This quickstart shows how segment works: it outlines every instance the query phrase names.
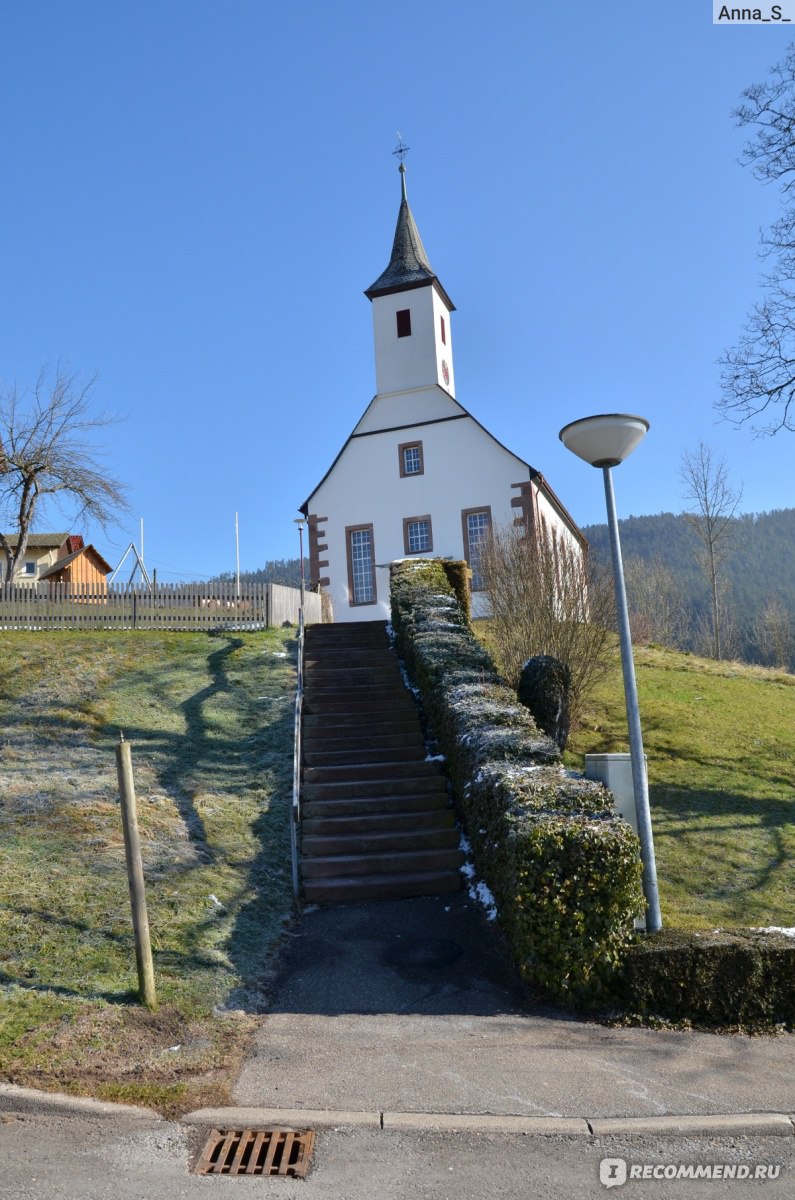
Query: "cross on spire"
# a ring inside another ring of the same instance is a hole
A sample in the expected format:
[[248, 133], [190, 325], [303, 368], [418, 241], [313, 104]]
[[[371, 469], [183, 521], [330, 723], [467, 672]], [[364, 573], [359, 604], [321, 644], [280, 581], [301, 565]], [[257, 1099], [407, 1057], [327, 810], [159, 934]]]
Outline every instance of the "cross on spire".
[[399, 131], [397, 132], [398, 142], [396, 147], [392, 154], [399, 159], [401, 169], [403, 169], [405, 158], [410, 148], [403, 141], [402, 136]]

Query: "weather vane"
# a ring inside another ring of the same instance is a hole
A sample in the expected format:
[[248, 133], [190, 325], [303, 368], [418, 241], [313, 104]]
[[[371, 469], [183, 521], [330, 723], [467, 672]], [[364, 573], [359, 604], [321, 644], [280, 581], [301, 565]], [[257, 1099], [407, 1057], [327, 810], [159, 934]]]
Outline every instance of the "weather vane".
[[410, 148], [403, 141], [401, 133], [397, 131], [398, 143], [394, 151], [392, 152], [394, 156], [398, 158], [402, 167], [406, 156]]

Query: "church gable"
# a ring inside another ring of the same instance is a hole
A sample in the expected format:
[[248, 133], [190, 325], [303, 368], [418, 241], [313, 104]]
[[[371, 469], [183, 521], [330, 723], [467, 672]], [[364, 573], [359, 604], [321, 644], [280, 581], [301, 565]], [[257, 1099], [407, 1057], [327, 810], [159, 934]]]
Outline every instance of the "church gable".
[[429, 421], [447, 420], [467, 415], [466, 410], [441, 388], [432, 387], [383, 396], [376, 395], [353, 430], [353, 436], [385, 429], [398, 428], [402, 426], [419, 425]]

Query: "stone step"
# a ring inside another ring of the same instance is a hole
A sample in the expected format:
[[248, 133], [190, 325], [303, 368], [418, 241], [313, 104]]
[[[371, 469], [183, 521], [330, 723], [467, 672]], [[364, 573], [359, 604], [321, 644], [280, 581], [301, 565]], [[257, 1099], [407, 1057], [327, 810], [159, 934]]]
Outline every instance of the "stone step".
[[431, 834], [443, 830], [455, 830], [454, 812], [448, 807], [438, 807], [426, 810], [408, 811], [403, 810], [393, 811], [362, 812], [357, 810], [354, 814], [337, 815], [337, 808], [332, 809], [332, 815], [317, 814], [315, 805], [309, 805], [304, 811], [302, 826], [304, 839], [317, 836], [347, 838], [371, 834], [409, 833], [423, 831]]
[[462, 877], [459, 871], [443, 871], [357, 877], [319, 879], [307, 880], [304, 884], [304, 897], [307, 902], [320, 904], [353, 902], [366, 900], [406, 898], [412, 896], [438, 895], [461, 891]]
[[448, 811], [448, 797], [443, 791], [430, 794], [404, 795], [351, 796], [332, 798], [303, 799], [303, 815], [307, 822], [315, 818], [328, 817], [360, 816], [364, 818], [381, 814], [387, 814], [396, 816], [414, 813], [425, 813], [433, 811]]
[[397, 661], [394, 654], [388, 649], [360, 650], [352, 646], [326, 647], [316, 649], [309, 653], [304, 650], [304, 671], [338, 671], [346, 667], [397, 667]]
[[400, 798], [417, 798], [422, 796], [435, 795], [447, 796], [446, 780], [438, 772], [417, 777], [386, 777], [334, 782], [306, 782], [301, 789], [305, 802], [325, 800], [374, 799], [385, 797]]
[[366, 692], [370, 694], [412, 695], [403, 685], [398, 674], [373, 673], [368, 677], [354, 677], [341, 672], [322, 673], [314, 672], [305, 676], [304, 683], [305, 694], [312, 691], [335, 693], [357, 693]]
[[383, 875], [415, 873], [440, 870], [444, 871], [458, 869], [463, 862], [462, 852], [456, 847], [451, 849], [439, 848], [393, 852], [340, 855], [304, 858], [301, 865], [301, 873], [304, 880], [320, 878]]
[[414, 731], [419, 729], [417, 708], [401, 706], [397, 711], [389, 708], [383, 710], [371, 709], [371, 716], [364, 723], [360, 712], [315, 713], [305, 712], [303, 719], [304, 730], [323, 735], [335, 736], [339, 732], [340, 737], [351, 736], [361, 731], [375, 737], [382, 732]]
[[418, 735], [409, 743], [401, 745], [383, 745], [384, 738], [379, 745], [378, 740], [370, 739], [376, 744], [356, 749], [349, 748], [336, 750], [322, 746], [318, 748], [315, 741], [304, 740], [304, 762], [309, 767], [325, 767], [352, 766], [382, 763], [393, 763], [420, 762], [424, 759], [425, 749]]
[[402, 684], [398, 676], [390, 680], [381, 679], [364, 681], [357, 681], [344, 678], [334, 679], [330, 678], [316, 679], [308, 677], [304, 682], [304, 695], [327, 695], [334, 698], [344, 698], [377, 697], [382, 700], [387, 697], [401, 701], [407, 700], [414, 704], [413, 695]]
[[370, 630], [343, 630], [339, 628], [313, 626], [311, 631], [307, 630], [305, 637], [305, 651], [349, 646], [355, 649], [366, 649], [375, 648], [387, 650], [391, 648], [384, 625]]
[[384, 678], [403, 680], [396, 660], [387, 655], [381, 656], [376, 660], [365, 663], [351, 660], [351, 655], [347, 653], [340, 656], [339, 662], [331, 662], [325, 659], [320, 659], [305, 663], [305, 674], [308, 679], [349, 679], [353, 682], [367, 681], [372, 678]]
[[399, 716], [405, 714], [411, 716], [416, 723], [418, 719], [417, 711], [412, 701], [380, 696], [378, 692], [366, 691], [357, 696], [336, 696], [332, 693], [320, 694], [305, 694], [304, 703], [311, 715], [325, 716], [336, 718], [342, 715], [350, 715], [361, 720], [371, 714], [382, 719], [392, 715]]
[[397, 852], [434, 849], [448, 849], [459, 850], [460, 834], [453, 824], [440, 828], [414, 828], [383, 831], [379, 830], [372, 831], [351, 827], [347, 833], [311, 834], [304, 833], [301, 846], [303, 859], [354, 854]]
[[391, 786], [394, 781], [423, 780], [431, 778], [441, 778], [437, 763], [418, 760], [415, 754], [409, 762], [403, 762], [391, 760], [384, 762], [347, 763], [328, 765], [306, 766], [303, 771], [304, 792], [308, 785], [327, 784], [351, 785], [367, 781], [387, 782]]

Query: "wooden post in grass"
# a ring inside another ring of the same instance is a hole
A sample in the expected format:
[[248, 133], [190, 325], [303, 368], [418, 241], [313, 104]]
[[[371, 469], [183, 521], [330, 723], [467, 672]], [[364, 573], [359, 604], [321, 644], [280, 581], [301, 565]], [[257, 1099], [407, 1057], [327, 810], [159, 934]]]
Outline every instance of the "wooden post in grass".
[[116, 748], [116, 759], [128, 879], [130, 894], [140, 998], [152, 1012], [157, 1009], [154, 975], [137, 817], [136, 800], [132, 767], [130, 743], [124, 741], [122, 733]]

